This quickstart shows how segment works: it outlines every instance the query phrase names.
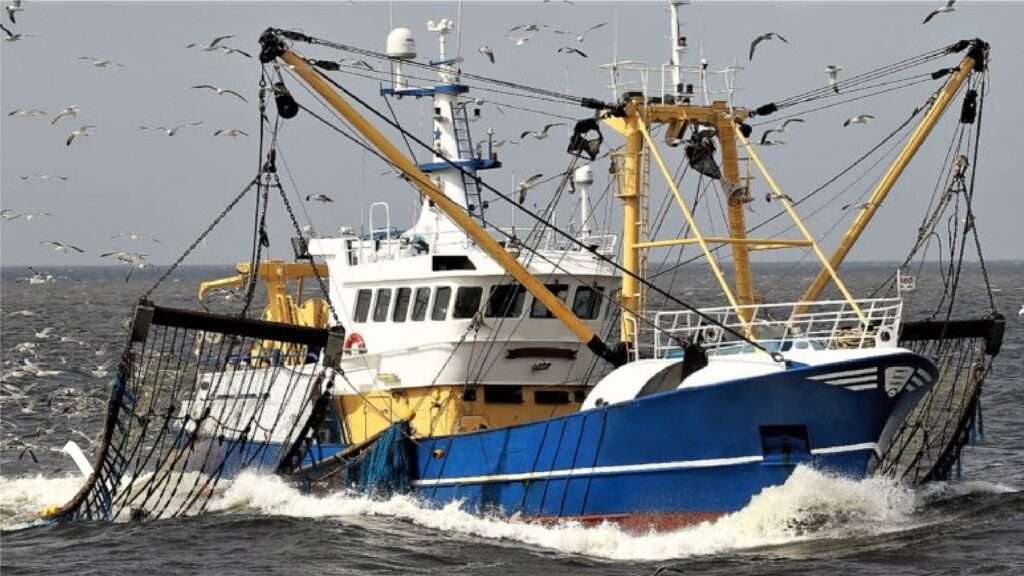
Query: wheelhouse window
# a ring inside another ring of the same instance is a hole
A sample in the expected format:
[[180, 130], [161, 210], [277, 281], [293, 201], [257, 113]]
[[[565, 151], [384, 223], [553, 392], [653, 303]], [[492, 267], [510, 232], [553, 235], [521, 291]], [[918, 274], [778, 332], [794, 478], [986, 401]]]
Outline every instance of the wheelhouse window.
[[415, 296], [413, 303], [412, 316], [412, 321], [422, 321], [425, 319], [429, 304], [431, 289], [428, 287], [421, 287], [416, 289]]
[[581, 319], [590, 320], [598, 318], [600, 313], [603, 288], [595, 288], [588, 286], [579, 286], [576, 291], [572, 308], [575, 315]]
[[407, 317], [408, 309], [411, 298], [412, 292], [411, 288], [403, 287], [397, 290], [395, 301], [395, 306], [392, 315], [392, 321], [397, 322], [405, 322]]
[[433, 306], [431, 310], [431, 319], [435, 321], [442, 321], [447, 318], [449, 306], [450, 306], [451, 294], [452, 291], [450, 287], [439, 287], [436, 291]]
[[[554, 318], [554, 316], [540, 300], [534, 298], [531, 306], [530, 315], [531, 318]], [[557, 296], [561, 300], [565, 302], [569, 289], [568, 285], [562, 284], [545, 284], [546, 288]]]
[[453, 319], [466, 319], [475, 316], [480, 307], [483, 291], [483, 287], [459, 287], [457, 291], [453, 313]]
[[505, 284], [495, 286], [491, 288], [490, 294], [486, 307], [485, 316], [493, 318], [517, 318], [522, 314], [526, 293], [525, 288], [518, 284]]
[[368, 289], [359, 289], [357, 292], [354, 317], [354, 321], [357, 322], [362, 323], [367, 321], [370, 306], [372, 297], [372, 291]]
[[388, 288], [386, 289], [378, 289], [373, 314], [373, 322], [386, 322], [392, 294], [392, 289]]

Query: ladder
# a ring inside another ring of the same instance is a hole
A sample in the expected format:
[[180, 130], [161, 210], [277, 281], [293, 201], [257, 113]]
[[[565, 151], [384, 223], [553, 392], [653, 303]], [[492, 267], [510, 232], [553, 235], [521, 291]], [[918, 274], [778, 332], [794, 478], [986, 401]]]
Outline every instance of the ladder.
[[[469, 126], [468, 114], [466, 108], [467, 101], [459, 105], [453, 104], [451, 112], [453, 131], [455, 137], [457, 158], [460, 160], [475, 159], [476, 157]], [[461, 176], [467, 202], [467, 209], [469, 213], [478, 216], [482, 223], [484, 220], [484, 211], [486, 207], [475, 175], [463, 170]]]

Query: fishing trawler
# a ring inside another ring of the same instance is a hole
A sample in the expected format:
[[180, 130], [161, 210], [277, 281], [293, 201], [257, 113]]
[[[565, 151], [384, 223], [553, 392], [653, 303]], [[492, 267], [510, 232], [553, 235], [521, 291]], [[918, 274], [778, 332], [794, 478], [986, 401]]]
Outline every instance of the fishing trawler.
[[[294, 262], [262, 260], [258, 249], [233, 277], [204, 282], [198, 290], [204, 311], [179, 310], [140, 300], [113, 388], [106, 428], [89, 481], [71, 502], [46, 514], [53, 519], [159, 518], [201, 512], [219, 482], [246, 470], [270, 470], [314, 491], [353, 488], [377, 494], [410, 492], [430, 506], [458, 501], [468, 510], [541, 520], [615, 521], [631, 527], [665, 529], [738, 511], [764, 488], [782, 483], [801, 464], [860, 479], [875, 472], [918, 481], [948, 476], [975, 418], [982, 381], [1002, 337], [1000, 316], [908, 323], [899, 297], [854, 298], [837, 271], [932, 128], [966, 85], [976, 104], [989, 49], [981, 40], [963, 41], [912, 60], [915, 66], [960, 53], [961, 63], [933, 74], [942, 84], [920, 111], [923, 116], [834, 253], [828, 257], [757, 153], [751, 121], [831, 93], [832, 88], [746, 110], [727, 100], [702, 102], [688, 76], [704, 69], [685, 66], [686, 40], [679, 32], [679, 1], [671, 5], [672, 60], [663, 67], [660, 93], [644, 83], [606, 103], [469, 74], [448, 51], [449, 20], [427, 23], [439, 44], [438, 58], [421, 62], [409, 28], [391, 30], [384, 54], [276, 28], [262, 34], [261, 116], [273, 98], [278, 118], [263, 129], [307, 113], [384, 161], [421, 195], [420, 213], [408, 229], [393, 228], [388, 203], [371, 204], [366, 234], [345, 227], [337, 237], [304, 236], [277, 173], [273, 135], [260, 172], [228, 207], [255, 189], [263, 223], [271, 193], [279, 193], [296, 229]], [[568, 231], [552, 224], [550, 212], [530, 210], [521, 198], [489, 185], [480, 175], [502, 167], [492, 138], [474, 145], [470, 119], [480, 115], [471, 87], [490, 84], [573, 102], [593, 113], [575, 124], [568, 147], [570, 164], [558, 177], [559, 191], [574, 190], [578, 226]], [[433, 137], [425, 142], [331, 77], [367, 67], [298, 53], [296, 45], [376, 59], [389, 67], [379, 94], [384, 98], [430, 105]], [[649, 279], [648, 252], [682, 244], [698, 247], [721, 291], [724, 306], [697, 309]], [[809, 248], [822, 268], [798, 301], [763, 304], [756, 293], [749, 258], [761, 250]], [[727, 203], [728, 236], [706, 236], [660, 149], [681, 146], [691, 169], [720, 184]], [[751, 165], [800, 237], [750, 237], [745, 205], [753, 199]], [[616, 233], [593, 230], [590, 193], [595, 163], [607, 161], [623, 206], [622, 229]], [[652, 238], [648, 220], [652, 159], [690, 231], [678, 238]], [[212, 293], [245, 287], [242, 315], [210, 314], [204, 303]], [[486, 217], [491, 202], [504, 201], [535, 221], [531, 228], [502, 227]], [[357, 109], [359, 105], [431, 156], [425, 163], [406, 155]], [[297, 100], [287, 83], [306, 85], [345, 127]], [[245, 317], [258, 281], [266, 286], [267, 303], [260, 320]], [[957, 408], [941, 412], [955, 424], [929, 436], [939, 395]], [[872, 73], [839, 82], [842, 89], [865, 88], [883, 76]], [[732, 250], [732, 283], [714, 255], [718, 249]], [[621, 136], [622, 146], [605, 152], [602, 127]], [[612, 66], [613, 80], [626, 69], [649, 74], [635, 63]], [[648, 305], [653, 294], [666, 302], [656, 310]], [[830, 283], [839, 296], [820, 299]]]

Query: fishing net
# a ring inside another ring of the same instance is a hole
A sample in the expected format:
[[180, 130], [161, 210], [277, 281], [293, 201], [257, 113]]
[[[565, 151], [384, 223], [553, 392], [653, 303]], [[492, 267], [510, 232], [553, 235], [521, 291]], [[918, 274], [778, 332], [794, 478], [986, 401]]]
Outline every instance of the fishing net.
[[939, 369], [939, 376], [926, 396], [921, 399], [896, 432], [881, 457], [874, 473], [915, 484], [936, 480], [948, 480], [960, 462], [960, 452], [975, 434], [983, 433], [981, 402], [982, 385], [1000, 348], [1006, 321], [998, 314], [983, 319], [942, 322], [908, 322], [904, 324], [900, 340], [901, 345], [932, 360]]
[[311, 451], [326, 443], [340, 444], [337, 425], [329, 426], [330, 394], [344, 335], [336, 331], [165, 308], [143, 301], [138, 305], [112, 389], [103, 435], [94, 458], [95, 468], [80, 492], [68, 504], [49, 515], [54, 518], [98, 520], [166, 518], [202, 512], [222, 479], [246, 470], [291, 471], [307, 459]]

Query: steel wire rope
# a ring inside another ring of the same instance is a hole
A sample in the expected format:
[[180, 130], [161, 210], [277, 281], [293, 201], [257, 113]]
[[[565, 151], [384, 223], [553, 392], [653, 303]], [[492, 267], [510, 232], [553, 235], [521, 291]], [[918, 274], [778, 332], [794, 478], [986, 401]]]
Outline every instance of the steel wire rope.
[[[639, 275], [629, 271], [613, 260], [602, 255], [595, 253], [596, 257], [609, 263], [619, 271], [630, 276], [675, 303], [692, 312], [706, 321], [719, 327], [741, 340], [750, 344], [755, 348], [771, 355], [774, 360], [782, 361], [782, 354], [770, 351], [761, 344], [755, 341], [733, 328], [726, 325], [689, 304], [652, 284]], [[568, 241], [584, 249], [588, 248], [563, 230], [559, 229], [543, 219], [537, 214], [528, 208], [517, 203], [508, 195], [480, 179], [479, 183], [503, 200], [509, 203]], [[358, 96], [326, 75], [314, 70], [319, 76], [337, 89], [341, 91], [386, 123], [396, 129], [409, 133], [399, 125], [392, 124], [389, 119]], [[466, 170], [445, 156], [441, 156], [444, 161], [464, 174], [469, 174]], [[433, 149], [413, 134], [409, 134], [410, 138], [420, 146], [426, 149]], [[377, 150], [371, 151], [387, 161]], [[430, 185], [425, 181], [422, 185]]]

